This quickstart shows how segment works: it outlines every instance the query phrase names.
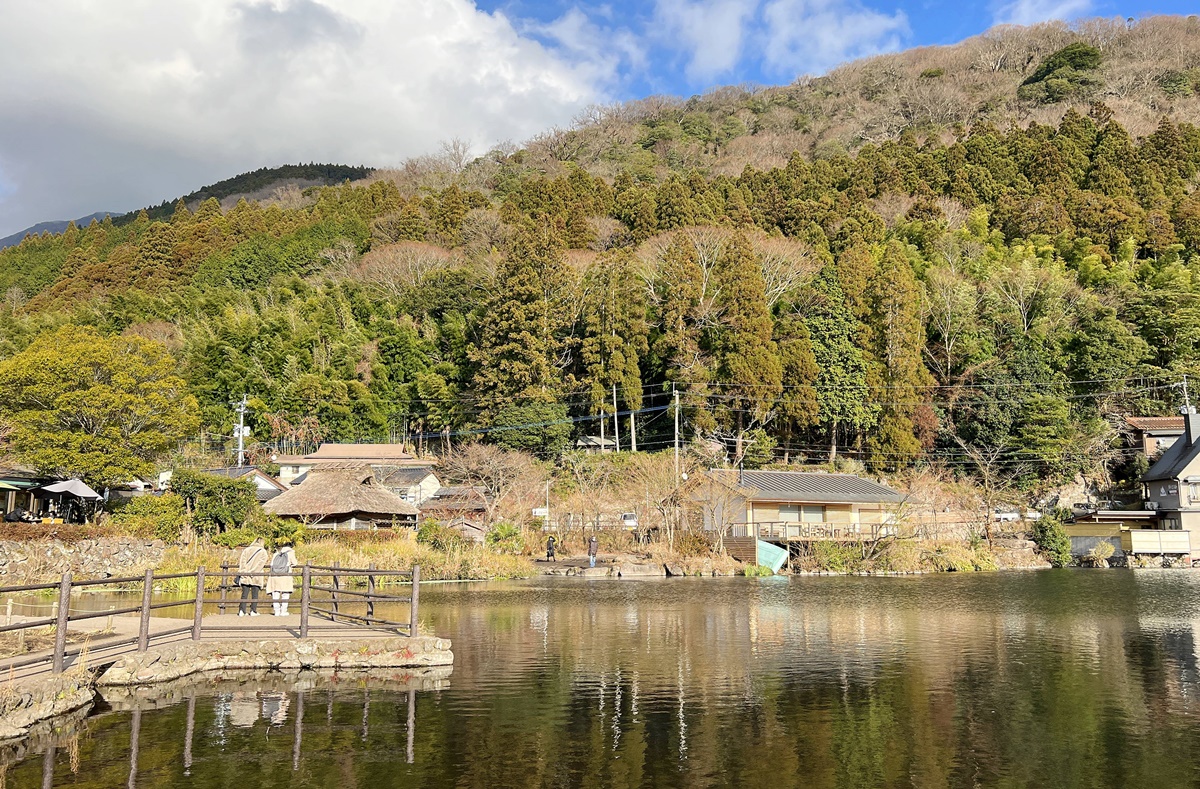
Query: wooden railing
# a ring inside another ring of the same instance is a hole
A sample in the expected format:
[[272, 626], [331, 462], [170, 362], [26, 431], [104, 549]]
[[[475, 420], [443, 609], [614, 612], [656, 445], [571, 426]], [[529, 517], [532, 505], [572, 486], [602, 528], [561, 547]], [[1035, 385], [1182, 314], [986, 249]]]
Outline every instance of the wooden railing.
[[[49, 627], [54, 629], [55, 641], [52, 652], [4, 662], [4, 669], [22, 668], [50, 661], [54, 672], [62, 672], [67, 658], [77, 655], [89, 646], [67, 649], [67, 635], [70, 624], [97, 618], [139, 614], [138, 636], [113, 641], [105, 640], [100, 648], [106, 650], [135, 645], [138, 652], [147, 650], [152, 640], [189, 633], [193, 640], [200, 640], [204, 627], [204, 606], [213, 604], [222, 615], [229, 605], [237, 605], [241, 602], [227, 593], [235, 587], [236, 566], [223, 563], [218, 588], [211, 589], [211, 577], [203, 566], [193, 573], [156, 574], [149, 568], [143, 576], [81, 580], [73, 580], [71, 572], [63, 573], [58, 583], [0, 587], [0, 596], [9, 596], [5, 621], [0, 627], [0, 633], [23, 631]], [[293, 570], [289, 575], [299, 578], [299, 638], [309, 638], [311, 619], [315, 616], [331, 622], [391, 630], [411, 637], [418, 633], [420, 566], [414, 566], [411, 572], [310, 565], [306, 564]], [[73, 611], [70, 606], [72, 591], [87, 587], [115, 586], [126, 592], [130, 585], [141, 586], [142, 597], [140, 605], [96, 611]], [[12, 622], [12, 594], [53, 592], [57, 592], [49, 617]], [[154, 601], [154, 583], [179, 579], [195, 579], [197, 592], [192, 596], [181, 600]], [[151, 631], [152, 612], [188, 606], [192, 607], [192, 621], [187, 626]], [[388, 620], [374, 615], [377, 603], [408, 603], [409, 619], [406, 623]], [[382, 594], [377, 591], [380, 578], [411, 584], [410, 596]], [[259, 631], [292, 632], [277, 625], [254, 625], [238, 623], [236, 631]], [[267, 579], [272, 575], [268, 570], [252, 574]], [[365, 583], [365, 591], [357, 590], [356, 578]], [[365, 606], [364, 614], [344, 609]], [[328, 579], [328, 584], [314, 583], [314, 579]], [[258, 601], [264, 605], [272, 600], [267, 596]], [[217, 597], [208, 596], [215, 590]]]
[[772, 522], [740, 523], [731, 525], [726, 533], [730, 537], [752, 537], [767, 541], [820, 540], [874, 540], [895, 532], [895, 524], [880, 523], [818, 522], [770, 521]]

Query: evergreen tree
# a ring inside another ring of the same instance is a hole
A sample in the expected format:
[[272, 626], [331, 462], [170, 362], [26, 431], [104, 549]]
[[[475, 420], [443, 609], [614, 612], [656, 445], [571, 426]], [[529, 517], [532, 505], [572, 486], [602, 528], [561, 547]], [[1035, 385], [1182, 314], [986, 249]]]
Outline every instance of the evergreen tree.
[[648, 336], [645, 295], [639, 278], [634, 270], [632, 252], [621, 249], [601, 257], [585, 273], [582, 290], [583, 307], [581, 341], [579, 359], [582, 369], [581, 379], [587, 387], [591, 413], [609, 413], [612, 409], [612, 393], [615, 386], [620, 402], [629, 410], [640, 410], [642, 401], [642, 381], [640, 364], [648, 349]]
[[878, 415], [878, 406], [871, 402], [867, 382], [867, 371], [862, 352], [855, 342], [855, 322], [847, 307], [835, 269], [828, 264], [816, 276], [813, 283], [813, 301], [805, 317], [818, 372], [815, 384], [817, 395], [819, 423], [824, 427], [829, 442], [831, 463], [837, 456], [839, 431], [865, 429], [874, 423]]
[[718, 291], [716, 302], [721, 314], [720, 326], [712, 343], [717, 363], [717, 379], [724, 384], [722, 392], [725, 397], [721, 411], [730, 410], [735, 431], [736, 455], [739, 459], [743, 453], [743, 437], [747, 428], [764, 424], [771, 418], [774, 405], [782, 391], [782, 369], [777, 346], [773, 339], [773, 325], [767, 305], [761, 266], [744, 232], [737, 232], [727, 242], [714, 273]]
[[[490, 294], [476, 316], [477, 346], [469, 355], [476, 368], [472, 384], [479, 398], [478, 423], [484, 427], [515, 427], [521, 418], [533, 415], [527, 408], [538, 405], [535, 442], [551, 439], [540, 429], [541, 422], [565, 421], [566, 410], [562, 402], [564, 354], [567, 350], [573, 316], [569, 306], [572, 287], [571, 274], [562, 258], [561, 245], [547, 228], [524, 227], [518, 231], [495, 278]], [[538, 448], [547, 453], [555, 448], [542, 442]]]

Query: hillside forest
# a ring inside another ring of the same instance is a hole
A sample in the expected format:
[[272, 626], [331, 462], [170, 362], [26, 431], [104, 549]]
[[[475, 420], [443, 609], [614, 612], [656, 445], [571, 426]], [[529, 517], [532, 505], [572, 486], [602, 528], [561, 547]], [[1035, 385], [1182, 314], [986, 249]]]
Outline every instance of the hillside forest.
[[[803, 100], [846, 81], [841, 72], [786, 88], [728, 91], [690, 100], [643, 101], [518, 147], [505, 145], [474, 159], [450, 143], [443, 154], [341, 185], [286, 189], [224, 209], [215, 197], [180, 202], [158, 219], [148, 213], [27, 239], [0, 254], [0, 419], [7, 413], [14, 451], [23, 451], [12, 419], [37, 407], [16, 371], [31, 366], [75, 374], [54, 354], [112, 341], [157, 369], [156, 386], [174, 391], [156, 438], [164, 452], [190, 445], [228, 447], [235, 419], [232, 404], [248, 394], [254, 442], [268, 453], [305, 449], [317, 441], [403, 440], [434, 453], [477, 439], [554, 458], [582, 435], [616, 434], [625, 449], [660, 450], [672, 445], [676, 393], [683, 438], [744, 466], [854, 458], [879, 474], [930, 464], [1035, 490], [1083, 475], [1100, 487], [1135, 478], [1139, 469], [1120, 444], [1123, 415], [1176, 413], [1184, 375], [1200, 372], [1200, 129], [1171, 115], [1172, 96], [1185, 103], [1200, 86], [1197, 53], [1180, 55], [1176, 70], [1143, 86], [1138, 105], [1159, 110], [1152, 125], [1110, 95], [1112, 43], [1087, 30], [1050, 26], [1037, 35], [1015, 29], [1041, 56], [1012, 56], [990, 71], [1012, 92], [1004, 106], [974, 103], [962, 120], [915, 118], [878, 137], [861, 123], [855, 133], [810, 140], [782, 157], [729, 172], [729, 151], [751, 151], [757, 136], [779, 144], [770, 119], [805, 114]], [[919, 61], [890, 55], [883, 67], [917, 69], [897, 85], [979, 73], [979, 58], [938, 70], [936, 52], [919, 51]]]

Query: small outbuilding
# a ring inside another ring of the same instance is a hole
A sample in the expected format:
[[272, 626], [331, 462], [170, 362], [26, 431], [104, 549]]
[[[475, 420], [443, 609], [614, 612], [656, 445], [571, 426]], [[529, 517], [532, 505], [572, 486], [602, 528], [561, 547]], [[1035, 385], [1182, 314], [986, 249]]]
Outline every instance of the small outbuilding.
[[348, 469], [314, 469], [308, 472], [304, 484], [295, 486], [264, 503], [264, 511], [284, 517], [299, 520], [311, 528], [360, 530], [394, 526], [415, 527], [419, 512], [415, 506], [376, 482], [375, 475], [370, 468]]

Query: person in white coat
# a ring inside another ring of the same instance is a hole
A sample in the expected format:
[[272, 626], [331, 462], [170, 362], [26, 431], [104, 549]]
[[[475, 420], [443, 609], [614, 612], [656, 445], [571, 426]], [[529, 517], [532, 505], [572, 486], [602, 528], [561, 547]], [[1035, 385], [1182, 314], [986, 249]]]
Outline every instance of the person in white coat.
[[283, 538], [278, 541], [276, 550], [271, 559], [270, 566], [270, 575], [267, 580], [266, 590], [272, 596], [274, 616], [288, 616], [288, 601], [294, 589], [292, 570], [297, 563], [296, 556], [289, 539]]

